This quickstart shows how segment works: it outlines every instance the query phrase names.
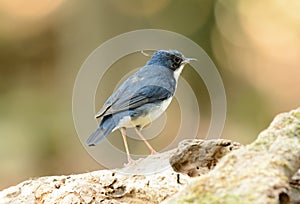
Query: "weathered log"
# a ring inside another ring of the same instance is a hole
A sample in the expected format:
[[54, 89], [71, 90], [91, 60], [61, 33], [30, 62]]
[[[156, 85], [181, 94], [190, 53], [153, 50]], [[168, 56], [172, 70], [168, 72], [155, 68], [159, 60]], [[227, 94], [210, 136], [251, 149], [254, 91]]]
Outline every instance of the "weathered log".
[[103, 170], [83, 174], [64, 176], [53, 176], [30, 179], [0, 192], [0, 203], [84, 203], [216, 203], [295, 203], [299, 201], [300, 173], [296, 173], [300, 166], [300, 107], [296, 110], [277, 116], [268, 129], [262, 132], [252, 144], [244, 147], [237, 143], [226, 140], [194, 140], [182, 141], [177, 149], [147, 157], [139, 160], [133, 165], [129, 165], [121, 169]]
[[247, 203], [251, 204], [282, 203], [289, 203], [296, 202], [296, 196], [290, 185], [290, 180], [300, 167], [300, 108], [299, 108], [288, 113], [284, 113], [277, 116], [268, 128], [260, 134], [256, 140], [251, 144], [234, 151], [224, 156], [214, 169], [208, 173], [196, 179], [191, 183], [177, 195], [164, 203], [220, 203], [224, 204], [229, 203]]

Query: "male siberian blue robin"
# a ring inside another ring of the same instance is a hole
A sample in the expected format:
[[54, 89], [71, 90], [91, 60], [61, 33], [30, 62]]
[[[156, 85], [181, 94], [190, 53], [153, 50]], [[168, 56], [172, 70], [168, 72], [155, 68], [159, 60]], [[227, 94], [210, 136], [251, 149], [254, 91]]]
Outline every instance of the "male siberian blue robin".
[[183, 69], [184, 65], [196, 59], [190, 58], [186, 58], [179, 52], [175, 50], [157, 50], [152, 56], [145, 66], [132, 75], [110, 96], [101, 109], [95, 116], [97, 118], [102, 118], [98, 128], [96, 130], [87, 140], [87, 145], [92, 146], [98, 144], [102, 141], [112, 132], [117, 129], [121, 130], [128, 159], [130, 163], [132, 160], [129, 153], [128, 145], [126, 139], [126, 128], [135, 128], [136, 132], [150, 149], [152, 154], [156, 153], [156, 152], [147, 141], [141, 133], [141, 129], [159, 117], [167, 108], [170, 104], [176, 90], [179, 76]]

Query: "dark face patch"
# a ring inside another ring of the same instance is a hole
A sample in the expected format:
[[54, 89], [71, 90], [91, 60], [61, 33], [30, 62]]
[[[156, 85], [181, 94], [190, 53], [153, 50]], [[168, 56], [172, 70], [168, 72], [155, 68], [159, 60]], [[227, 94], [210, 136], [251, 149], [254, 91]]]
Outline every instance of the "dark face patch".
[[179, 68], [180, 67], [183, 60], [180, 56], [174, 55], [172, 55], [171, 58], [171, 69], [175, 70]]
[[156, 52], [148, 62], [147, 65], [157, 65], [164, 66], [174, 71], [179, 68], [182, 64], [183, 60], [185, 59], [183, 55], [179, 52], [175, 50], [160, 50]]

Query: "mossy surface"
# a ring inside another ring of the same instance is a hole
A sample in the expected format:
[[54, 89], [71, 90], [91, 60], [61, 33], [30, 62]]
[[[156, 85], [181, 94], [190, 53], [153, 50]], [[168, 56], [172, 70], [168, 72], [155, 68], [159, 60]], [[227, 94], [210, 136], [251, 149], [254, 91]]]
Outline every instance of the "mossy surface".
[[279, 203], [281, 193], [288, 195], [290, 177], [300, 168], [300, 108], [299, 108], [288, 113], [284, 113], [277, 116], [267, 129], [263, 131], [253, 143], [247, 146], [231, 152], [223, 158], [211, 172], [197, 179], [187, 188], [182, 191], [171, 203], [228, 204], [243, 204], [254, 203], [258, 204], [273, 203]]

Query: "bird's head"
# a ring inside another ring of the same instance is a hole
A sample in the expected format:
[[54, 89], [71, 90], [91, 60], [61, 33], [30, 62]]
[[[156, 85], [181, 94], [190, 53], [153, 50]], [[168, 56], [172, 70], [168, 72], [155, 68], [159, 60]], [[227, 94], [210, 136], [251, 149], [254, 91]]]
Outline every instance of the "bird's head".
[[186, 64], [190, 62], [190, 61], [194, 61], [197, 59], [191, 58], [185, 58], [183, 54], [176, 50], [159, 50], [155, 52], [151, 58], [147, 63], [147, 65], [157, 65], [166, 67], [171, 69], [174, 71], [181, 67], [181, 66]]

